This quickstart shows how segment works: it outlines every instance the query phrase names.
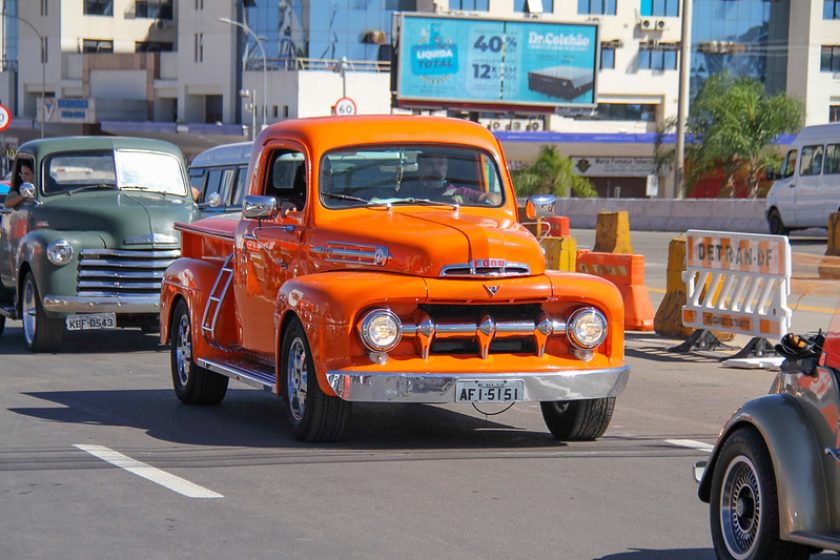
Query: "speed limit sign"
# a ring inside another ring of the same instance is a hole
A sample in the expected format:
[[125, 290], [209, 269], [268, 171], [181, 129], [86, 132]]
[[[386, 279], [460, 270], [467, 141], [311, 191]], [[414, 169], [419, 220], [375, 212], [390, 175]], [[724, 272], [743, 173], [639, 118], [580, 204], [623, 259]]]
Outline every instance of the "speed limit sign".
[[9, 110], [5, 105], [0, 104], [0, 131], [6, 130], [10, 126], [12, 118]]
[[342, 97], [337, 100], [334, 106], [334, 114], [338, 116], [348, 116], [356, 114], [356, 104], [351, 98], [347, 97]]

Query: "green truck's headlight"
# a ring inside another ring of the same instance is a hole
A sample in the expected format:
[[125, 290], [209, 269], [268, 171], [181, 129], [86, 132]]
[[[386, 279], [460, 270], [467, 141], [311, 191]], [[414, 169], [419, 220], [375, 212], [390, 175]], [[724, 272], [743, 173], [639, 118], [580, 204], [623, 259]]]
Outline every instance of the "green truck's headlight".
[[53, 264], [57, 266], [64, 266], [72, 261], [74, 254], [74, 250], [71, 244], [61, 238], [52, 242], [47, 246], [46, 253], [48, 260]]

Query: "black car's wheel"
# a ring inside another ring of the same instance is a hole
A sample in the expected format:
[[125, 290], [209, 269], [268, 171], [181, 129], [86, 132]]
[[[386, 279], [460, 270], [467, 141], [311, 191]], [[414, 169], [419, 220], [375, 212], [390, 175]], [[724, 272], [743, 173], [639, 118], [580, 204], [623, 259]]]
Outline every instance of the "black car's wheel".
[[177, 397], [185, 404], [214, 405], [222, 401], [226, 393], [229, 379], [225, 376], [207, 370], [198, 366], [193, 360], [189, 309], [185, 301], [180, 300], [174, 310], [170, 329], [171, 349], [171, 370], [174, 389]]
[[594, 440], [601, 436], [606, 430], [611, 420], [615, 404], [615, 397], [595, 399], [540, 402], [543, 417], [546, 424], [551, 433], [560, 440], [575, 441]]
[[29, 271], [23, 280], [21, 295], [21, 315], [24, 334], [28, 349], [33, 353], [42, 352], [54, 352], [58, 350], [62, 343], [64, 331], [64, 322], [62, 318], [52, 318], [47, 316], [42, 306], [39, 292], [33, 274]]
[[785, 227], [779, 212], [775, 207], [769, 212], [767, 217], [770, 233], [776, 235], [787, 235], [790, 231], [790, 229]]
[[302, 441], [315, 442], [335, 441], [341, 439], [348, 425], [352, 403], [323, 394], [316, 378], [311, 350], [303, 327], [296, 318], [287, 327], [283, 337], [281, 349], [280, 380], [287, 420], [294, 436]]
[[812, 551], [807, 547], [779, 539], [779, 510], [775, 476], [770, 456], [762, 439], [753, 429], [741, 428], [732, 433], [723, 446], [715, 466], [712, 479], [710, 516], [712, 537], [718, 559], [735, 560], [759, 560], [806, 559]]

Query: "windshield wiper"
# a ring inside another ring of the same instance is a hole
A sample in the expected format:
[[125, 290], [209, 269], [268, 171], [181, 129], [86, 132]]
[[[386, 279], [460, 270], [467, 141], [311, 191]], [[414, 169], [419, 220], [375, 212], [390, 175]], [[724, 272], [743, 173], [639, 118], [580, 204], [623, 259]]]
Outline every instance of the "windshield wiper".
[[68, 190], [66, 194], [70, 195], [77, 192], [88, 190], [106, 189], [111, 190], [115, 190], [115, 185], [111, 184], [102, 183], [98, 184], [87, 185]]
[[137, 185], [131, 184], [129, 185], [121, 185], [119, 190], [137, 190], [147, 192], [152, 192], [163, 195], [164, 197], [168, 194], [166, 192], [155, 189], [142, 185]]
[[362, 203], [368, 205], [370, 201], [361, 197], [337, 193], [322, 192], [322, 195], [332, 198], [343, 200], [348, 200]]
[[430, 199], [416, 198], [406, 198], [389, 202], [392, 206], [401, 205], [415, 205], [438, 206], [447, 206], [456, 209], [460, 209], [460, 204], [442, 201], [435, 201]]

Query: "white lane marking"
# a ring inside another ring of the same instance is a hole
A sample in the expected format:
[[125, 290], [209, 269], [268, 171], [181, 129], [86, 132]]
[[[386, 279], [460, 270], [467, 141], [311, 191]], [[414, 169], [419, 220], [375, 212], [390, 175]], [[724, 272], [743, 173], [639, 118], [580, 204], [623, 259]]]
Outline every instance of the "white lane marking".
[[711, 453], [713, 449], [713, 445], [706, 443], [694, 440], [684, 439], [666, 439], [665, 442], [672, 445], [681, 447], [685, 447], [698, 450], [709, 453]]
[[132, 458], [103, 446], [93, 445], [74, 444], [75, 447], [109, 463], [187, 497], [194, 498], [222, 498], [222, 495], [177, 476], [136, 460]]

